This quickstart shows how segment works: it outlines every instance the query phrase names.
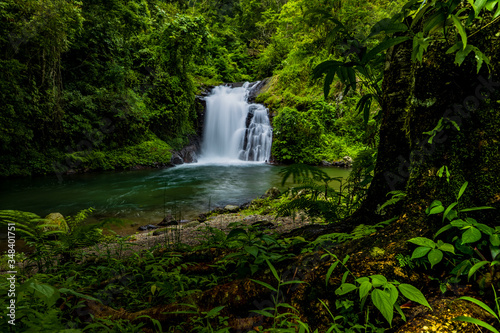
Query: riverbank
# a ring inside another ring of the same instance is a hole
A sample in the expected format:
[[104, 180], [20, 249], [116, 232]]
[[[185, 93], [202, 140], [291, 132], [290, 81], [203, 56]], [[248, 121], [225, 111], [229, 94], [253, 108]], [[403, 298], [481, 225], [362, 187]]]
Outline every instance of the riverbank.
[[93, 247], [84, 250], [85, 254], [95, 255], [99, 253], [110, 251], [113, 253], [117, 253], [119, 257], [125, 257], [142, 250], [146, 250], [158, 247], [172, 248], [183, 247], [195, 247], [212, 239], [216, 241], [221, 232], [226, 235], [233, 229], [237, 227], [246, 228], [254, 228], [269, 234], [282, 234], [303, 226], [313, 223], [310, 218], [304, 215], [298, 215], [294, 217], [277, 217], [273, 215], [268, 215], [254, 214], [246, 216], [239, 213], [223, 213], [209, 218], [204, 222], [193, 221], [163, 228], [140, 232], [122, 238], [118, 241], [98, 244]]

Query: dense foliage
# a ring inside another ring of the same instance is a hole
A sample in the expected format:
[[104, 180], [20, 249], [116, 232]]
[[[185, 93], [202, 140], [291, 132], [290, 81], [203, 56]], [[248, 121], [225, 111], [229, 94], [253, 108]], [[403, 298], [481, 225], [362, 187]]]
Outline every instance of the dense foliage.
[[[0, 2], [2, 57], [1, 167], [1, 175], [39, 173], [81, 168], [104, 169], [168, 161], [170, 146], [181, 146], [186, 135], [193, 132], [196, 120], [195, 92], [205, 84], [273, 76], [260, 100], [267, 104], [274, 116], [275, 142], [272, 153], [279, 161], [313, 163], [360, 151], [347, 185], [311, 166], [292, 166], [283, 171], [284, 180], [292, 175], [300, 184], [280, 196], [256, 200], [227, 234], [207, 223], [196, 247], [180, 244], [176, 227], [164, 231], [163, 245], [141, 252], [123, 253], [133, 240], [103, 235], [101, 225], [82, 224], [90, 209], [69, 217], [54, 220], [19, 211], [0, 211], [0, 225], [22, 236], [32, 251], [26, 255], [15, 251], [15, 236], [9, 235], [9, 251], [2, 257], [3, 268], [20, 270], [0, 283], [0, 300], [16, 304], [17, 327], [1, 320], [2, 330], [62, 332], [100, 331], [119, 332], [156, 331], [227, 332], [231, 329], [253, 332], [377, 332], [403, 330], [407, 320], [422, 328], [419, 318], [444, 318], [447, 331], [458, 320], [498, 332], [500, 310], [498, 296], [500, 247], [498, 161], [498, 108], [498, 64], [500, 5], [498, 0], [459, 1], [411, 0], [403, 8], [384, 1], [260, 1], [252, 0], [205, 2], [115, 1], [12, 0]], [[282, 236], [273, 235], [261, 221], [248, 228], [244, 215], [266, 212], [341, 224], [319, 224]], [[375, 182], [397, 168], [402, 190], [387, 192]], [[478, 102], [475, 110], [465, 103], [451, 119], [443, 110], [461, 98], [470, 98], [473, 91]], [[425, 156], [421, 151], [439, 139], [445, 129], [450, 138]], [[479, 86], [470, 84], [471, 74], [492, 75]], [[401, 97], [403, 79], [409, 79], [413, 90]], [[462, 300], [478, 305], [484, 312], [456, 304]], [[473, 332], [478, 328], [467, 324], [455, 327]], [[382, 141], [376, 152], [363, 146], [375, 144]], [[439, 100], [430, 77], [445, 98]], [[377, 209], [362, 210], [366, 201]], [[390, 18], [386, 18], [395, 8], [402, 10]], [[388, 74], [382, 87], [383, 66]], [[402, 150], [409, 153], [410, 162], [405, 161]], [[384, 59], [386, 50], [397, 51]], [[472, 155], [482, 159], [469, 163]], [[477, 180], [473, 187], [465, 178]], [[339, 181], [339, 190], [330, 185]]]
[[[153, 154], [144, 158], [133, 158], [126, 152], [139, 151], [146, 156], [148, 152], [180, 147], [187, 142], [187, 135], [194, 133], [199, 121], [195, 94], [208, 85], [274, 77], [260, 98], [277, 117], [275, 158], [279, 162], [304, 162], [313, 164], [323, 160], [339, 159], [346, 155], [354, 155], [375, 140], [373, 130], [367, 136], [361, 118], [353, 111], [359, 97], [355, 90], [343, 97], [339, 87], [325, 103], [321, 101], [321, 82], [311, 79], [312, 68], [323, 60], [345, 54], [346, 41], [332, 30], [339, 19], [357, 36], [365, 34], [371, 23], [390, 14], [394, 7], [383, 1], [365, 2], [283, 1], [256, 1], [252, 0], [203, 2], [141, 0], [125, 1], [7, 0], [0, 3], [1, 56], [0, 171], [2, 176], [56, 173], [130, 167], [137, 164], [153, 166], [169, 163], [170, 154]], [[290, 141], [287, 137], [294, 130], [300, 130], [300, 137], [315, 137], [315, 146]], [[290, 123], [296, 117], [302, 118], [298, 124]]]

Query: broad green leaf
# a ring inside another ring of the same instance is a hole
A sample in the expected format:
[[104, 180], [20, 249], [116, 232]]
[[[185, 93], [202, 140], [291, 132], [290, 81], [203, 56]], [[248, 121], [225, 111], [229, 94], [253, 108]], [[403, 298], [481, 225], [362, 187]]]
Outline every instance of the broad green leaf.
[[435, 242], [427, 238], [423, 237], [416, 237], [411, 239], [407, 241], [417, 245], [431, 248], [435, 248], [436, 244]]
[[258, 255], [259, 249], [255, 246], [244, 246], [245, 251], [250, 254], [254, 256], [255, 257], [259, 256]]
[[444, 222], [447, 217], [452, 209], [459, 203], [457, 202], [453, 202], [455, 203], [450, 204], [446, 209], [443, 214], [442, 222]]
[[490, 245], [490, 250], [491, 256], [496, 262], [497, 257], [500, 253], [500, 247], [498, 246], [496, 246]]
[[456, 210], [451, 210], [446, 217], [449, 221], [451, 221], [458, 217], [458, 214]]
[[247, 236], [247, 232], [244, 229], [240, 228], [234, 228], [236, 229], [232, 229], [227, 236], [227, 239], [237, 238], [240, 236]]
[[343, 295], [348, 293], [352, 291], [357, 289], [357, 288], [354, 284], [348, 283], [343, 283], [335, 292], [336, 295]]
[[444, 212], [444, 208], [441, 201], [437, 200], [434, 200], [426, 210], [426, 214], [428, 214], [428, 215], [440, 213], [441, 212], [434, 213], [436, 212], [433, 212], [431, 213], [432, 210], [438, 207], [441, 207], [442, 209], [441, 213], [443, 210]]
[[371, 280], [367, 277], [360, 277], [362, 278], [358, 278], [357, 277], [356, 282], [360, 284], [366, 281], [370, 281]]
[[251, 275], [255, 274], [259, 269], [259, 265], [257, 264], [250, 264], [249, 266], [251, 271]]
[[325, 280], [326, 286], [327, 288], [328, 284], [328, 283], [330, 279], [331, 275], [339, 263], [339, 261], [337, 261], [333, 263], [328, 270]]
[[49, 285], [43, 284], [38, 284], [35, 280], [31, 285], [31, 287], [35, 290], [35, 294], [46, 303], [49, 308], [52, 307], [60, 296], [59, 290]]
[[458, 228], [462, 228], [470, 226], [470, 224], [465, 221], [461, 219], [457, 219], [450, 222], [450, 224], [454, 227]]
[[411, 258], [411, 259], [415, 259], [420, 258], [426, 255], [431, 249], [432, 248], [426, 247], [417, 247], [413, 252]]
[[395, 304], [398, 298], [399, 294], [399, 293], [396, 287], [392, 284], [387, 284], [386, 288], [384, 290], [388, 295], [393, 306]]
[[265, 260], [273, 274], [276, 279], [276, 280], [280, 282], [281, 281], [280, 277], [277, 272], [273, 265], [272, 265], [268, 259]]
[[362, 282], [359, 288], [359, 293], [360, 299], [361, 299], [368, 295], [368, 294], [372, 288], [372, 283], [369, 282], [369, 281], [366, 281]]
[[349, 274], [349, 272], [347, 271], [345, 272], [344, 273], [341, 281], [342, 283], [343, 285], [347, 279], [347, 278]]
[[496, 247], [500, 246], [500, 235], [496, 233], [495, 233], [490, 236], [490, 241], [491, 245], [495, 246]]
[[444, 243], [441, 241], [439, 241], [438, 244], [437, 248], [442, 251], [450, 252], [451, 253], [455, 254], [454, 250], [454, 246], [453, 245], [448, 243]]
[[473, 46], [471, 46], [470, 44], [466, 46], [465, 49], [459, 50], [456, 54], [455, 59], [455, 63], [459, 65], [461, 65], [469, 53], [473, 50]]
[[457, 202], [459, 200], [465, 191], [468, 185], [468, 183], [466, 180], [461, 187], [458, 194], [457, 198]]
[[455, 26], [457, 29], [461, 37], [463, 46], [463, 48], [464, 50], [467, 44], [467, 35], [464, 27], [460, 21], [455, 15], [451, 15], [451, 17]]
[[478, 17], [482, 9], [483, 9], [487, 2], [487, 0], [476, 0], [473, 6], [476, 16], [477, 17]]
[[[494, 231], [495, 230], [487, 225], [481, 223], [477, 223], [477, 222], [473, 219], [470, 220], [474, 220], [475, 223], [471, 223], [474, 225], [483, 233], [489, 236], [493, 235]], [[471, 218], [466, 218], [469, 219]]]
[[485, 6], [485, 8], [489, 11], [490, 11], [494, 10], [495, 6], [500, 2], [497, 0], [493, 1], [489, 1]]
[[444, 211], [445, 210], [443, 206], [438, 206], [431, 208], [428, 214], [431, 215], [438, 214]]
[[394, 307], [399, 314], [402, 318], [402, 320], [406, 322], [406, 317], [398, 304], [394, 304]]
[[454, 44], [447, 50], [446, 49], [446, 54], [449, 54], [457, 51], [461, 49], [463, 49], [463, 44], [462, 42], [458, 42]]
[[431, 306], [430, 306], [422, 292], [415, 287], [411, 285], [407, 284], [401, 284], [397, 287], [403, 296], [410, 300], [425, 306], [432, 310]]
[[432, 249], [429, 253], [428, 255], [428, 259], [431, 264], [431, 268], [442, 260], [443, 256], [443, 254], [441, 250], [436, 249]]
[[481, 239], [481, 233], [478, 229], [474, 227], [469, 227], [462, 235], [462, 244], [472, 243], [477, 241]]
[[370, 276], [372, 281], [373, 286], [376, 287], [380, 287], [384, 285], [388, 282], [386, 278], [382, 275], [377, 275], [379, 274]]
[[486, 323], [485, 322], [475, 318], [463, 316], [459, 316], [452, 319], [454, 321], [462, 321], [472, 323], [485, 328], [489, 330], [494, 333], [500, 333], [499, 331], [492, 326]]
[[371, 296], [372, 301], [376, 308], [381, 312], [384, 317], [389, 323], [391, 325], [392, 325], [393, 313], [393, 304], [390, 299], [388, 294], [382, 290], [376, 289], [372, 291]]
[[477, 263], [469, 270], [468, 276], [469, 280], [470, 278], [477, 270], [486, 265], [490, 263], [489, 261], [481, 261]]

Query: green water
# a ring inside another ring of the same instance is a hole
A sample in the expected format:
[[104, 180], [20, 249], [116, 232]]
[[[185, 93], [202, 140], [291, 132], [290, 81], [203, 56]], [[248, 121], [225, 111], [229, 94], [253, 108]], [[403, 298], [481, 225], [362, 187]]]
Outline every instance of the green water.
[[[193, 219], [199, 214], [215, 207], [230, 204], [238, 205], [259, 197], [269, 188], [273, 186], [280, 187], [281, 178], [278, 172], [283, 168], [259, 163], [244, 163], [227, 165], [204, 165], [194, 164], [159, 170], [148, 170], [84, 174], [64, 177], [61, 182], [54, 176], [2, 180], [0, 191], [0, 209], [12, 209], [33, 212], [43, 217], [52, 212], [59, 212], [64, 215], [73, 214], [84, 208], [92, 207], [96, 210], [94, 216], [98, 218], [109, 217], [126, 218], [137, 222], [159, 223], [167, 212], [183, 219]], [[337, 168], [326, 168], [327, 173], [332, 176], [348, 177], [349, 170]]]

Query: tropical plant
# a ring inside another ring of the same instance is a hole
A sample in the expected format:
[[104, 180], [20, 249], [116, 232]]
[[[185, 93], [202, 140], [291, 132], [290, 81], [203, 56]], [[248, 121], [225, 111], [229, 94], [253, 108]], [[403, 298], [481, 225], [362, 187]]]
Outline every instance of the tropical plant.
[[[492, 286], [494, 296], [494, 300], [496, 307], [496, 312], [487, 305], [481, 301], [478, 300], [471, 297], [465, 296], [458, 298], [458, 300], [463, 300], [471, 302], [479, 306], [488, 313], [496, 319], [500, 325], [500, 313], [499, 298], [497, 297], [496, 290], [494, 286]], [[483, 321], [473, 317], [461, 316], [453, 318], [453, 321], [461, 321], [465, 322], [472, 323], [485, 328], [489, 330], [494, 333], [500, 333], [498, 329], [487, 323]]]
[[[366, 277], [357, 278], [346, 266], [349, 256], [341, 260], [335, 255], [328, 251], [322, 257], [330, 256], [336, 260], [330, 267], [326, 275], [326, 285], [327, 287], [332, 274], [336, 267], [340, 264], [344, 267], [345, 271], [342, 278], [340, 286], [336, 289], [335, 294], [341, 296], [357, 290], [359, 294], [359, 299], [361, 302], [360, 308], [363, 309], [369, 294], [372, 303], [380, 312], [392, 327], [392, 321], [394, 312], [398, 312], [405, 321], [406, 318], [397, 302], [399, 297], [400, 293], [406, 298], [410, 300], [425, 306], [432, 310], [432, 309], [422, 293], [418, 289], [411, 285], [407, 284], [402, 284], [396, 281], [388, 281], [383, 275], [377, 274]], [[347, 283], [348, 276], [353, 276], [355, 283]]]
[[[277, 288], [265, 282], [251, 279], [252, 281], [272, 291], [271, 299], [272, 299], [273, 306], [264, 308], [260, 310], [252, 310], [251, 312], [261, 315], [267, 318], [273, 318], [272, 326], [269, 330], [269, 332], [298, 332], [296, 331], [302, 332], [309, 331], [308, 325], [302, 322], [297, 314], [297, 311], [294, 307], [283, 301], [283, 294], [282, 287], [287, 285], [304, 283], [303, 281], [295, 280], [284, 281], [270, 261], [266, 259], [265, 260], [274, 277], [278, 283]], [[282, 309], [286, 311], [284, 313], [280, 313]]]

